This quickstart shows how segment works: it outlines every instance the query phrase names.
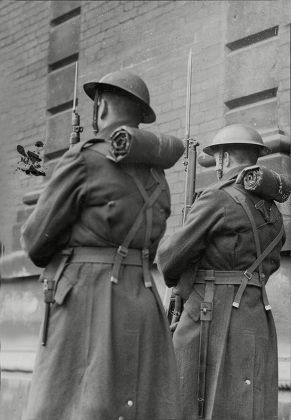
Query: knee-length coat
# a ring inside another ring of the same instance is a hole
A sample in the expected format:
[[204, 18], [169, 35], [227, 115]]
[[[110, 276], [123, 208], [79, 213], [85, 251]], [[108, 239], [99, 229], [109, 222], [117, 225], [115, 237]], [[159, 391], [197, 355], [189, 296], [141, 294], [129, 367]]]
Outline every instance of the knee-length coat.
[[[276, 420], [278, 413], [278, 377], [277, 343], [275, 327], [271, 311], [266, 311], [262, 299], [262, 288], [254, 286], [247, 286], [238, 308], [231, 306], [239, 286], [229, 284], [215, 286], [213, 309], [213, 316], [209, 329], [208, 349], [206, 375], [205, 420]], [[195, 265], [198, 270], [211, 270], [223, 272], [239, 271], [244, 272], [256, 259], [256, 248], [251, 224], [242, 206], [234, 201], [227, 191], [227, 180], [235, 179], [244, 166], [231, 170], [223, 179], [224, 182], [208, 188], [194, 203], [184, 226], [159, 246], [158, 260], [168, 286], [175, 286], [183, 272], [186, 277], [193, 275]], [[199, 345], [201, 324], [200, 317], [200, 304], [204, 299], [205, 284], [195, 284], [195, 277], [193, 277], [194, 286], [189, 298], [186, 302], [180, 321], [173, 337], [180, 378], [183, 413], [183, 420], [198, 420], [198, 404], [197, 397], [198, 383]], [[282, 226], [282, 216], [273, 201], [266, 201], [256, 209], [254, 203], [260, 200], [252, 194], [247, 193], [248, 202], [253, 212], [262, 250], [276, 237]], [[283, 237], [278, 244], [263, 262], [263, 271], [267, 279], [279, 266], [280, 252], [284, 239]]]
[[[25, 420], [176, 420], [180, 418], [178, 379], [172, 340], [163, 308], [155, 286], [145, 288], [143, 267], [135, 265], [122, 266], [117, 284], [110, 281], [112, 266], [106, 259], [102, 262], [75, 262], [73, 257], [66, 265], [57, 285], [54, 302], [52, 306], [46, 347], [39, 344]], [[153, 261], [159, 241], [164, 232], [166, 220], [170, 213], [170, 202], [169, 191], [162, 168], [156, 167], [154, 172], [149, 166], [140, 164], [117, 164], [106, 158], [109, 145], [100, 139], [107, 138], [113, 126], [99, 133], [99, 143], [87, 145], [78, 144], [64, 154], [57, 166], [34, 211], [24, 226], [22, 232], [22, 242], [32, 260], [39, 266], [45, 267], [58, 251], [68, 247], [73, 248], [92, 247], [98, 254], [98, 249], [117, 248], [123, 241], [144, 204], [144, 200], [128, 171], [140, 181], [149, 196], [160, 181], [162, 185], [162, 192], [154, 203], [149, 215], [150, 230], [149, 241], [150, 261]], [[143, 249], [147, 227], [144, 220], [130, 244], [131, 249], [139, 250]]]

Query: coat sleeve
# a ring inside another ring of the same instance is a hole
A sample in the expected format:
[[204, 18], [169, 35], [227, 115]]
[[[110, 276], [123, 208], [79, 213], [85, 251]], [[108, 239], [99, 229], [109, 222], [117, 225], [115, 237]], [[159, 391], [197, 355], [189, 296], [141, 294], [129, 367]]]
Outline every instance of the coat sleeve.
[[64, 247], [70, 236], [70, 228], [77, 218], [81, 208], [85, 200], [86, 190], [86, 164], [78, 148], [73, 148], [65, 153], [58, 163], [49, 182], [41, 194], [34, 210], [24, 225], [21, 230], [21, 245], [28, 254], [32, 261], [38, 266], [42, 267], [46, 266], [56, 251]]
[[193, 205], [188, 215], [185, 225], [175, 232], [172, 236], [161, 242], [158, 251], [158, 264], [164, 275], [166, 284], [170, 287], [177, 285], [181, 275], [190, 264], [196, 264], [200, 259], [210, 240], [212, 235], [223, 228], [224, 216], [225, 211], [222, 198], [222, 192], [218, 190], [211, 191], [207, 191], [201, 195]]

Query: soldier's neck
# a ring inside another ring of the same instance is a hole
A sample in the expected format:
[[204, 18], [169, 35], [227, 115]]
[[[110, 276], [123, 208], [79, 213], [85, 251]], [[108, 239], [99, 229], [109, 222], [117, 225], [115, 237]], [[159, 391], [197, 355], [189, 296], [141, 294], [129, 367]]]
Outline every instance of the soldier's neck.
[[106, 118], [106, 120], [103, 120], [100, 124], [99, 131], [100, 129], [100, 131], [112, 126], [116, 126], [127, 125], [134, 127], [138, 127], [138, 123], [139, 124], [135, 119], [125, 116], [119, 115], [118, 116], [114, 116]]

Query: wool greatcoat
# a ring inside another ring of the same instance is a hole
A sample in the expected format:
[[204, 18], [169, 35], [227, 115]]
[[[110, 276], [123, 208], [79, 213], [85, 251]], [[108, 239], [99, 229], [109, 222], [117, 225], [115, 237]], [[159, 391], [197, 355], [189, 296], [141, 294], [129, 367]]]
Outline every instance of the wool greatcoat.
[[[25, 420], [181, 420], [179, 401], [178, 378], [172, 340], [164, 310], [153, 281], [151, 287], [145, 287], [142, 266], [126, 265], [122, 267], [117, 284], [110, 281], [112, 263], [74, 262], [73, 258], [66, 266], [58, 283], [51, 311], [46, 347], [39, 344]], [[159, 179], [163, 186], [163, 191], [152, 206], [150, 240], [150, 261], [153, 261], [159, 241], [164, 232], [167, 218], [170, 214], [170, 196], [163, 169], [156, 167], [154, 173], [150, 167], [142, 164], [117, 164], [105, 157], [110, 146], [105, 140], [116, 127], [112, 126], [98, 133], [99, 142], [84, 146], [80, 143], [66, 152], [60, 160], [34, 211], [22, 229], [22, 242], [35, 264], [45, 267], [59, 250], [67, 248], [91, 247], [97, 249], [117, 248], [123, 241], [145, 202], [128, 170], [141, 182], [149, 196], [156, 187]], [[145, 221], [134, 236], [130, 248], [142, 250], [145, 238]]]
[[[247, 286], [241, 300], [239, 309], [232, 306], [238, 285], [215, 285], [213, 313], [213, 318], [210, 324], [206, 373], [206, 391], [205, 420], [277, 420], [278, 369], [276, 332], [271, 311], [266, 311], [262, 299], [262, 288], [254, 286]], [[232, 170], [223, 177], [223, 181], [205, 190], [192, 206], [185, 225], [160, 245], [158, 255], [159, 264], [163, 272], [168, 286], [175, 286], [182, 274], [192, 276], [196, 265], [198, 270], [233, 271], [245, 271], [256, 259], [256, 251], [254, 237], [250, 221], [242, 206], [229, 195], [226, 179], [233, 180], [244, 167], [240, 166]], [[205, 284], [196, 284], [193, 277], [194, 284], [191, 295], [184, 305], [184, 310], [173, 338], [180, 377], [184, 420], [198, 420], [197, 386], [199, 342], [200, 332], [200, 304], [204, 299]], [[246, 198], [254, 216], [262, 250], [275, 238], [282, 226], [282, 216], [273, 201], [265, 201], [257, 210], [254, 205], [260, 199], [251, 193], [246, 193]], [[263, 271], [267, 279], [279, 266], [280, 250], [284, 241], [284, 237], [263, 262]]]

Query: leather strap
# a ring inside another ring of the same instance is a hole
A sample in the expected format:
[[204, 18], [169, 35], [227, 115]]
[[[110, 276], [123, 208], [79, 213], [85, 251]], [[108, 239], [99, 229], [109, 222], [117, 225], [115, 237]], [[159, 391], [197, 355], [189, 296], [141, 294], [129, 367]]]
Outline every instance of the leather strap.
[[[244, 271], [213, 271], [215, 279], [214, 281], [215, 285], [240, 285], [244, 275]], [[198, 270], [196, 275], [195, 282], [197, 284], [206, 284], [205, 277], [207, 274], [208, 270]], [[258, 273], [253, 273], [252, 277], [248, 283], [251, 286], [262, 287], [262, 283]]]
[[262, 296], [264, 305], [266, 310], [272, 310], [268, 300], [265, 287], [265, 276], [262, 269], [262, 261], [266, 258], [279, 242], [283, 235], [284, 231], [284, 227], [282, 224], [280, 231], [263, 252], [261, 252], [260, 240], [254, 218], [249, 206], [247, 203], [245, 194], [237, 188], [233, 186], [229, 186], [227, 190], [229, 194], [237, 203], [241, 204], [249, 219], [252, 227], [256, 247], [257, 259], [253, 263], [244, 273], [241, 284], [236, 294], [233, 304], [234, 307], [239, 308], [240, 302], [243, 294], [250, 280], [252, 279], [253, 273], [259, 267], [259, 273], [262, 284]]
[[134, 172], [127, 168], [126, 172], [133, 179], [145, 202], [137, 216], [135, 221], [123, 242], [118, 248], [116, 253], [112, 270], [111, 281], [117, 285], [119, 274], [123, 259], [127, 256], [129, 246], [141, 225], [144, 219], [144, 215], [146, 211], [146, 227], [144, 247], [142, 251], [143, 271], [144, 282], [146, 287], [150, 287], [152, 286], [149, 268], [149, 248], [148, 250], [151, 235], [152, 223], [151, 208], [162, 192], [164, 188], [164, 182], [160, 177], [158, 180], [158, 184], [153, 193], [149, 196], [142, 184], [139, 180]]
[[[70, 263], [94, 263], [113, 264], [117, 249], [112, 247], [108, 248], [98, 247], [76, 247], [70, 260]], [[138, 266], [142, 266], [142, 259], [141, 250], [135, 249], [128, 249], [127, 255], [123, 258], [122, 263], [124, 265]]]
[[[152, 206], [148, 206], [145, 213], [146, 221], [145, 228], [146, 226], [145, 233], [144, 244], [142, 252], [143, 265], [143, 274], [144, 282], [146, 287], [152, 287], [150, 272], [149, 274], [149, 250], [148, 248], [150, 243], [150, 239], [152, 228], [152, 215], [153, 213]], [[129, 168], [127, 172], [133, 179], [143, 198], [146, 203], [149, 198], [148, 193], [141, 182]]]
[[207, 358], [208, 346], [209, 326], [212, 319], [213, 311], [214, 285], [215, 287], [215, 275], [214, 270], [204, 270], [204, 276], [205, 290], [204, 301], [200, 305], [200, 314], [201, 326], [200, 333], [199, 354], [198, 377], [197, 397], [198, 399], [198, 413], [200, 419], [204, 416], [205, 397], [206, 389], [206, 380]]

